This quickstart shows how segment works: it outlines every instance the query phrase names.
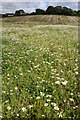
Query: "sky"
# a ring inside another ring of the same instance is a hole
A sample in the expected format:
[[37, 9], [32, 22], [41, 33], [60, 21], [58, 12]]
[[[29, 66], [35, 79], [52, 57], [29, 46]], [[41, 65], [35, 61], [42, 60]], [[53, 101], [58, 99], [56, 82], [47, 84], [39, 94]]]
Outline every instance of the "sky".
[[65, 6], [69, 8], [72, 8], [74, 10], [78, 10], [79, 9], [79, 5], [78, 4], [79, 0], [13, 0], [15, 1], [11, 0], [0, 0], [0, 13], [15, 13], [16, 10], [22, 9], [27, 13], [36, 12], [34, 11], [38, 8], [45, 10], [46, 10], [48, 6]]

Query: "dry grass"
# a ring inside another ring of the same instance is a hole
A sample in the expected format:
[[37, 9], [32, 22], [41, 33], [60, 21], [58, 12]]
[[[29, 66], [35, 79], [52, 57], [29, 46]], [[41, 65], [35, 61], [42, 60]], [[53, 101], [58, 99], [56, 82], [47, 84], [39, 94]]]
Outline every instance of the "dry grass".
[[3, 21], [10, 22], [22, 22], [20, 23], [26, 22], [24, 23], [29, 22], [36, 22], [41, 24], [45, 24], [43, 23], [48, 24], [59, 24], [63, 25], [61, 24], [68, 25], [66, 24], [73, 25], [78, 25], [78, 17], [72, 16], [68, 16], [54, 15], [43, 15], [45, 16], [41, 15], [36, 15], [32, 16], [21, 16], [17, 17], [3, 18]]

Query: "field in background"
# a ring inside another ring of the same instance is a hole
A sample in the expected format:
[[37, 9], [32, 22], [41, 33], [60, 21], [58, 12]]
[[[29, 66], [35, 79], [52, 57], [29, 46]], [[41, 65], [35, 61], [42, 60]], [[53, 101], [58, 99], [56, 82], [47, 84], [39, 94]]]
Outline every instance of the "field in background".
[[4, 18], [4, 20], [2, 20], [10, 23], [11, 22], [17, 23], [15, 22], [20, 23], [27, 24], [29, 21], [30, 23], [33, 22], [36, 24], [53, 24], [53, 25], [55, 24], [68, 25], [66, 24], [71, 25], [78, 25], [78, 17], [72, 16], [68, 16], [54, 15], [35, 15], [31, 16], [27, 16], [15, 17], [10, 17], [10, 19], [8, 18]]
[[73, 117], [75, 119], [79, 118], [79, 113], [80, 109], [79, 104], [80, 92], [79, 92], [78, 69], [78, 34], [77, 17], [57, 16], [51, 16], [53, 15], [48, 16], [44, 15], [45, 16], [35, 16], [15, 17], [7, 18], [3, 19], [3, 32], [2, 49], [3, 59], [2, 64], [3, 82], [2, 80], [3, 88], [2, 92], [3, 96], [3, 104], [2, 102], [3, 110], [3, 117], [6, 118], [31, 118], [61, 118], [59, 117], [65, 118], [69, 118]]

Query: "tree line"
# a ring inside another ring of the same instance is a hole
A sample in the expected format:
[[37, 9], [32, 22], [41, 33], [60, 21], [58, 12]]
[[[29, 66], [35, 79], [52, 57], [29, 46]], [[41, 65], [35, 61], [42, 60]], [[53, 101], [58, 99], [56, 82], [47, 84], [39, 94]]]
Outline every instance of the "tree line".
[[37, 15], [41, 14], [45, 14], [50, 15], [50, 14], [57, 15], [65, 15], [76, 16], [80, 16], [80, 10], [77, 11], [73, 10], [70, 8], [59, 6], [54, 7], [52, 6], [47, 6], [49, 7], [45, 10], [47, 11], [40, 9], [36, 9], [36, 12], [31, 14], [37, 14]]
[[[80, 10], [76, 11], [77, 10], [73, 10], [70, 8], [59, 6], [54, 7], [52, 6], [47, 6], [49, 7], [45, 10], [41, 9], [36, 9], [36, 11], [31, 13], [25, 13], [25, 11], [21, 9], [21, 10], [14, 11], [16, 12], [12, 15], [15, 16], [21, 16], [24, 15], [22, 16], [27, 15], [52, 15], [50, 14], [55, 15], [61, 15], [74, 16], [80, 16]], [[7, 14], [3, 14], [2, 17], [6, 17], [9, 15]]]

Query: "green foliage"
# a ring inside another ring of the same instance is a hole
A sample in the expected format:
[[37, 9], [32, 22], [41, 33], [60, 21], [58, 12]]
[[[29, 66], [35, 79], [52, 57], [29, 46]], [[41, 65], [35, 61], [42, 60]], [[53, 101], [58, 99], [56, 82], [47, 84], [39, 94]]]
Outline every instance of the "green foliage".
[[45, 11], [41, 9], [36, 9], [36, 14], [38, 15], [45, 14]]
[[56, 6], [55, 9], [55, 14], [62, 15], [63, 13], [63, 8], [60, 6]]
[[53, 6], [49, 6], [46, 11], [46, 14], [55, 14], [55, 10]]
[[20, 10], [15, 11], [15, 16], [25, 15], [23, 14], [25, 14], [24, 10], [20, 9]]

